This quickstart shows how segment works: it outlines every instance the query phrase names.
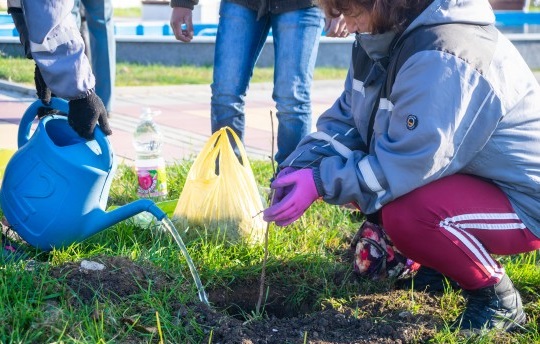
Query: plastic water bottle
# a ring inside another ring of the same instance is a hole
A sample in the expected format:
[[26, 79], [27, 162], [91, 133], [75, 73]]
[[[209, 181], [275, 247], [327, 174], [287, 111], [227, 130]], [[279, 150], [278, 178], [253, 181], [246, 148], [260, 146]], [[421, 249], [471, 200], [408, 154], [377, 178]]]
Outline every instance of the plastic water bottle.
[[163, 199], [167, 194], [166, 172], [165, 167], [165, 161], [162, 155], [163, 135], [152, 118], [160, 112], [153, 112], [150, 108], [145, 108], [142, 113], [140, 121], [135, 130], [133, 137], [133, 142], [136, 152], [135, 168], [137, 174], [138, 184], [137, 193], [139, 197], [148, 198]]

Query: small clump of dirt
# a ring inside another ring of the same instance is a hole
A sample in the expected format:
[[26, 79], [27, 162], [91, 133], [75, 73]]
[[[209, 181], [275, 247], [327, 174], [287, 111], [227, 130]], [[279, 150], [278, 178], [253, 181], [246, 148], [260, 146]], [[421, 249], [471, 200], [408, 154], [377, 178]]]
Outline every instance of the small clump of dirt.
[[133, 295], [140, 294], [142, 290], [146, 290], [151, 282], [152, 291], [160, 291], [164, 289], [171, 280], [168, 276], [151, 265], [144, 266], [133, 261], [125, 257], [104, 257], [95, 257], [89, 262], [93, 264], [97, 263], [102, 265], [103, 269], [95, 268], [96, 269], [87, 268], [80, 262], [71, 262], [51, 269], [50, 273], [52, 277], [65, 282], [71, 291], [73, 297], [71, 301], [74, 303], [79, 302], [86, 305], [94, 303], [96, 299], [101, 302], [107, 300], [116, 301], [120, 301]]

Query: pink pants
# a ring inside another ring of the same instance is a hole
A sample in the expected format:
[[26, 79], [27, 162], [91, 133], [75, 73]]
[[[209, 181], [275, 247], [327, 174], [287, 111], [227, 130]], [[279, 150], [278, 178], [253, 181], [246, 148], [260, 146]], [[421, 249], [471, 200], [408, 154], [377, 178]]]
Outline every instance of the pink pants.
[[540, 239], [529, 231], [514, 212], [505, 194], [495, 185], [476, 177], [458, 174], [441, 179], [411, 192], [384, 206], [381, 211], [382, 225], [398, 249], [409, 258], [423, 265], [431, 267], [456, 281], [464, 289], [472, 290], [492, 285], [498, 282], [504, 273], [504, 269], [490, 254], [511, 255], [530, 251], [540, 248]]

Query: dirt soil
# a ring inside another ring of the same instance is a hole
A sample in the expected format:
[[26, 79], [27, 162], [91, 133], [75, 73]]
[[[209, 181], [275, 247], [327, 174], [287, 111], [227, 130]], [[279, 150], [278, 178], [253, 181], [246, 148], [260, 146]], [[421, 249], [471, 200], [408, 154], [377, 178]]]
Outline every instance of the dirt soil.
[[[200, 342], [208, 343], [210, 338], [212, 343], [372, 343], [415, 343], [428, 341], [436, 333], [436, 328], [444, 325], [439, 312], [440, 296], [416, 292], [412, 301], [410, 292], [397, 290], [389, 290], [383, 293], [373, 293], [359, 294], [352, 302], [336, 305], [327, 304], [315, 306], [315, 300], [308, 306], [291, 308], [287, 298], [291, 291], [288, 285], [272, 285], [267, 300], [265, 317], [249, 317], [258, 301], [259, 282], [243, 280], [225, 289], [207, 290], [212, 309], [199, 301], [188, 304], [173, 304], [172, 306], [180, 324], [189, 332], [195, 321], [204, 328], [208, 329], [206, 339]], [[152, 290], [160, 290], [172, 281], [152, 265], [142, 266], [124, 257], [97, 257], [91, 260], [103, 265], [87, 268], [82, 267], [80, 262], [69, 263], [52, 269], [50, 274], [69, 286], [72, 292], [69, 296], [69, 301], [75, 305], [82, 303], [90, 305], [98, 299], [106, 299], [119, 302], [151, 286]]]

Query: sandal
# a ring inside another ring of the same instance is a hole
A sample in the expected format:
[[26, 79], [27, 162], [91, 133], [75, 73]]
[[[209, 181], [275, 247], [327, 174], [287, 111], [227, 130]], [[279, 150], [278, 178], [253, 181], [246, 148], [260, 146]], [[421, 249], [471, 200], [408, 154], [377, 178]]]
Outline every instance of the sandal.
[[16, 262], [28, 259], [28, 254], [22, 250], [19, 246], [16, 245], [11, 241], [3, 234], [1, 236], [1, 243], [0, 245], [2, 250], [0, 256], [0, 263]]
[[1, 229], [0, 245], [1, 249], [0, 256], [0, 263], [15, 262], [27, 259], [28, 258], [28, 254], [11, 240], [8, 236], [8, 232], [12, 229], [9, 227], [3, 224], [5, 223], [0, 223]]

